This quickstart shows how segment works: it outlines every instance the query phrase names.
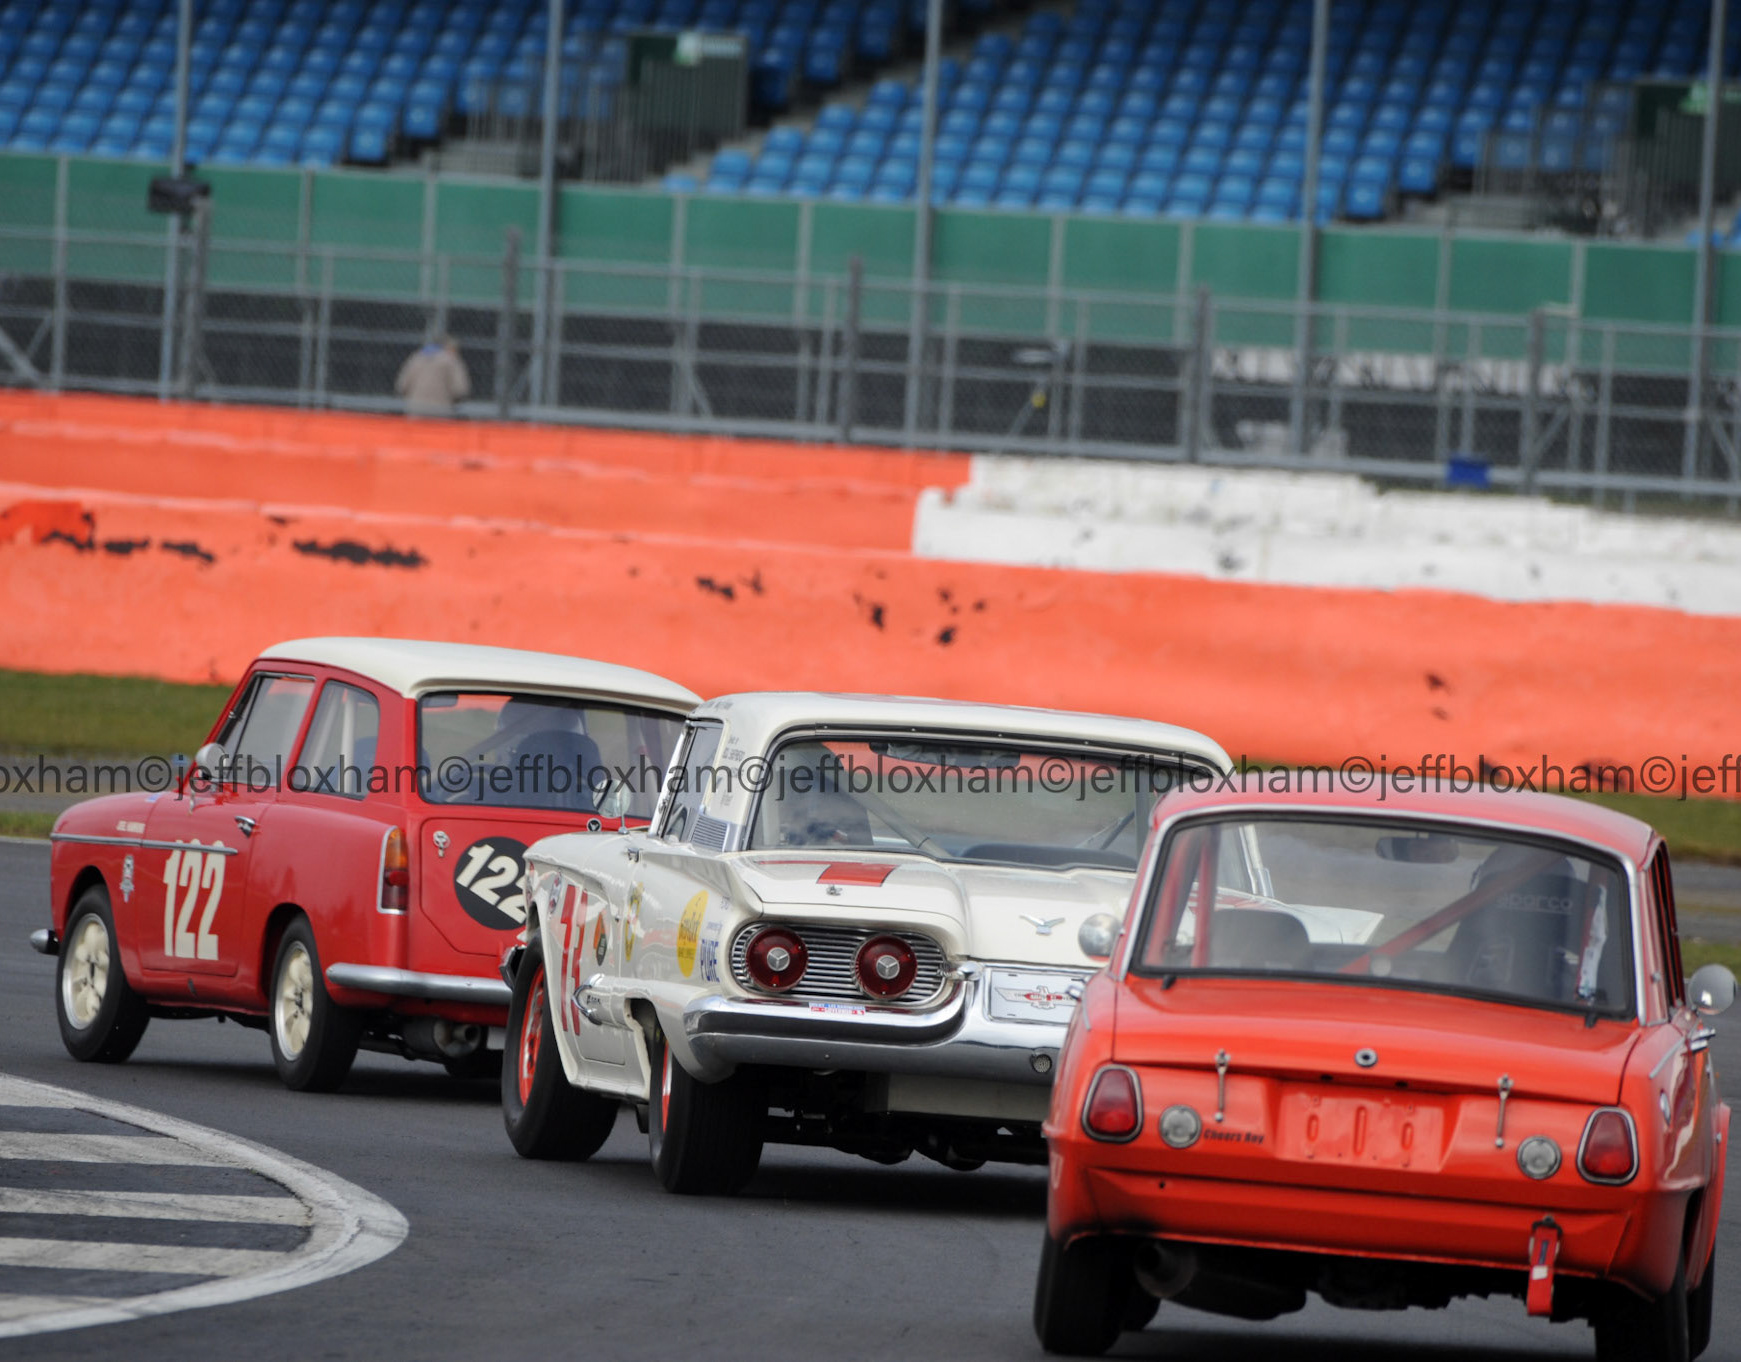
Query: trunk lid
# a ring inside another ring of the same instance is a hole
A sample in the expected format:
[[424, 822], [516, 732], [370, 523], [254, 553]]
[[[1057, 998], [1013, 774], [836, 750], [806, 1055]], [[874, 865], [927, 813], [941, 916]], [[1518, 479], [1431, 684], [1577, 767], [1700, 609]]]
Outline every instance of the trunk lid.
[[[1372, 985], [1177, 976], [1169, 989], [1156, 979], [1129, 976], [1119, 1003], [1114, 1055], [1122, 1063], [1214, 1070], [1218, 1052], [1227, 1053], [1229, 1075], [1261, 1075], [1288, 1081], [1348, 1080], [1377, 1086], [1496, 1095], [1501, 1076], [1509, 1076], [1515, 1096], [1601, 1105], [1618, 1101], [1624, 1063], [1639, 1034], [1637, 1024], [1605, 1019], [1587, 1027], [1583, 1015]], [[1355, 1057], [1365, 1050], [1375, 1061], [1364, 1065]]]

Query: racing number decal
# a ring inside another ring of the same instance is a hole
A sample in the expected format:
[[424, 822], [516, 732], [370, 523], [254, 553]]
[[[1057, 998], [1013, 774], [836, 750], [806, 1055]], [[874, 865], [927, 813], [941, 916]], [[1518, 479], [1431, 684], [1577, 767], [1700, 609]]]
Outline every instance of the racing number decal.
[[486, 928], [502, 930], [523, 926], [526, 921], [525, 895], [520, 883], [523, 879], [525, 844], [507, 837], [493, 837], [475, 842], [456, 859], [454, 877], [456, 897], [467, 914]]
[[[196, 846], [171, 852], [165, 865], [164, 954], [170, 958], [219, 959], [218, 938], [212, 930], [212, 923], [223, 892], [227, 854], [222, 850], [205, 851]], [[196, 930], [192, 924], [192, 916], [203, 890], [206, 896]]]
[[571, 883], [565, 885], [558, 920], [562, 938], [560, 973], [561, 994], [557, 1011], [564, 1021], [570, 1034], [578, 1035], [582, 1018], [575, 998], [582, 972], [581, 947], [585, 941], [587, 897], [584, 891]]

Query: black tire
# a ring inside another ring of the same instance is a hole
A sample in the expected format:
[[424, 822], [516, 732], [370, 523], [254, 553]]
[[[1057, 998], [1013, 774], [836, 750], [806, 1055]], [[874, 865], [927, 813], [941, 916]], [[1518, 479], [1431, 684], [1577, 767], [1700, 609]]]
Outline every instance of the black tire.
[[1035, 1291], [1033, 1318], [1036, 1335], [1047, 1352], [1076, 1356], [1099, 1356], [1107, 1351], [1127, 1325], [1134, 1286], [1128, 1245], [1109, 1237], [1082, 1238], [1063, 1248], [1048, 1234], [1045, 1239]]
[[56, 1010], [62, 1042], [71, 1056], [84, 1062], [121, 1063], [137, 1048], [150, 1020], [146, 1002], [129, 986], [122, 968], [108, 895], [100, 883], [85, 889], [69, 914], [56, 965]]
[[611, 1135], [618, 1112], [619, 1103], [570, 1085], [558, 1054], [541, 945], [534, 941], [523, 954], [515, 978], [508, 1019], [506, 1047], [500, 1075], [503, 1117], [508, 1138], [520, 1156], [533, 1159], [582, 1161], [591, 1157]]
[[1595, 1320], [1597, 1362], [1690, 1362], [1689, 1303], [1683, 1264], [1678, 1266], [1669, 1292], [1650, 1302], [1621, 1287], [1610, 1287], [1608, 1296]]
[[1711, 1340], [1716, 1272], [1716, 1253], [1714, 1248], [1706, 1267], [1704, 1277], [1699, 1287], [1688, 1293], [1689, 1342], [1689, 1357], [1696, 1359], [1706, 1351]]
[[720, 1083], [706, 1084], [692, 1077], [672, 1056], [663, 1036], [655, 1027], [648, 1040], [651, 1071], [648, 1134], [650, 1160], [660, 1183], [670, 1192], [687, 1195], [735, 1195], [754, 1177], [762, 1152], [767, 1111], [766, 1089], [753, 1075], [741, 1071]]
[[361, 1036], [361, 1018], [334, 1003], [327, 991], [312, 926], [305, 917], [299, 916], [287, 927], [279, 943], [268, 994], [268, 1032], [275, 1066], [284, 1084], [295, 1091], [318, 1092], [332, 1091], [343, 1081], [355, 1060]]

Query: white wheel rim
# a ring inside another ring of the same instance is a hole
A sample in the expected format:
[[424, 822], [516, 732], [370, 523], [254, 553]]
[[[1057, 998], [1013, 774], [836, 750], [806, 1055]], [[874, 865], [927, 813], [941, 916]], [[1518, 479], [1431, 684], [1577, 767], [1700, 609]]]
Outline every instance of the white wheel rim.
[[64, 947], [63, 965], [61, 975], [61, 998], [63, 1013], [71, 1025], [80, 1030], [90, 1028], [101, 1010], [106, 992], [110, 962], [110, 944], [108, 931], [101, 918], [93, 914], [83, 918]]
[[307, 1042], [312, 1019], [314, 983], [313, 965], [308, 950], [301, 942], [294, 942], [288, 949], [284, 963], [279, 973], [273, 1012], [274, 1029], [279, 1049], [288, 1058], [293, 1060], [299, 1057]]

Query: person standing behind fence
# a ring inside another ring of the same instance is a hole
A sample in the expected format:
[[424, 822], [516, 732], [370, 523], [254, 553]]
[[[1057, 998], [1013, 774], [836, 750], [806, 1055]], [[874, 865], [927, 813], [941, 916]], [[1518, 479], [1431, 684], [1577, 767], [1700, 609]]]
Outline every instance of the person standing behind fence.
[[456, 342], [448, 335], [425, 344], [405, 360], [396, 380], [396, 392], [405, 400], [406, 414], [413, 417], [450, 417], [455, 414], [456, 404], [470, 395], [470, 378]]

